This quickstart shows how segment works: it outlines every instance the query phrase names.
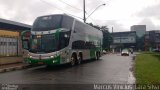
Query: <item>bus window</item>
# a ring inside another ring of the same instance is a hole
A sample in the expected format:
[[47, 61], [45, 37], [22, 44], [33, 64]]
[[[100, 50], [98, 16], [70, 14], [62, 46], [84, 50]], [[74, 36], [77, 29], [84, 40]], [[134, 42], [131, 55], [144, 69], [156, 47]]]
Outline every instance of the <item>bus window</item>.
[[72, 44], [72, 49], [85, 49], [85, 41], [79, 40], [78, 41], [74, 41]]
[[67, 45], [68, 47], [70, 36], [70, 31], [68, 32], [62, 32], [60, 35], [60, 49], [65, 48]]
[[[22, 46], [23, 49], [29, 50], [30, 48], [29, 44], [30, 42], [30, 31], [28, 29], [27, 31], [23, 31], [21, 34]], [[13, 43], [13, 45], [16, 45], [16, 43]]]
[[22, 48], [28, 50], [29, 48], [29, 41], [22, 41]]

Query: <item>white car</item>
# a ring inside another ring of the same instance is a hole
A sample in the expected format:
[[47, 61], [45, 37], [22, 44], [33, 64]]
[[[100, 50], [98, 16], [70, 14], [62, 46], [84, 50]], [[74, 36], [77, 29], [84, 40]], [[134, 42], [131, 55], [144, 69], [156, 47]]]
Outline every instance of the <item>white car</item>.
[[127, 49], [123, 49], [125, 50], [122, 50], [121, 55], [122, 56], [129, 56], [129, 51]]
[[104, 50], [103, 49], [103, 54], [107, 54], [108, 53]]

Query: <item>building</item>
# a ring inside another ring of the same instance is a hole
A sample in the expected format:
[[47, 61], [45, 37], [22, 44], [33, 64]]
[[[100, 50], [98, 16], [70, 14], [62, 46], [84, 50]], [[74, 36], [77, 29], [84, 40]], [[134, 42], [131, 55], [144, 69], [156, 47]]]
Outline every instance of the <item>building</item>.
[[5, 30], [16, 31], [20, 32], [24, 30], [29, 30], [32, 28], [30, 27], [32, 26], [21, 23], [8, 20], [2, 19], [0, 19], [0, 30]]
[[121, 49], [128, 48], [133, 48], [133, 50], [136, 46], [136, 32], [134, 31], [128, 31], [124, 32], [115, 32], [111, 34], [113, 41], [112, 45], [110, 46], [113, 48], [117, 51], [121, 51]]
[[25, 30], [30, 30], [31, 28], [31, 26], [29, 25], [24, 24], [12, 21], [1, 19], [0, 20], [0, 56], [11, 56], [20, 55], [21, 53], [21, 45], [20, 32], [24, 31]]
[[136, 40], [136, 49], [140, 51], [143, 50], [141, 51], [145, 50], [145, 46], [144, 37], [146, 33], [146, 25], [133, 25], [132, 27], [131, 25], [131, 29], [130, 27], [131, 31], [135, 31], [136, 33], [136, 37], [137, 35]]
[[159, 49], [160, 51], [160, 30], [150, 30], [152, 31], [147, 31], [145, 37], [145, 45], [146, 47], [145, 46], [146, 50]]
[[138, 38], [140, 38], [144, 36], [146, 32], [146, 25], [135, 25], [131, 26], [131, 31], [136, 31], [136, 34]]
[[135, 50], [140, 50], [144, 51], [144, 50], [146, 51], [155, 49], [159, 49], [160, 51], [160, 30], [156, 30], [146, 31], [146, 25], [134, 25], [130, 27], [132, 28], [131, 29], [130, 31], [122, 32], [115, 32], [111, 34], [112, 36], [113, 41], [111, 47], [112, 48], [116, 50], [117, 51], [119, 51], [124, 48], [133, 48]]

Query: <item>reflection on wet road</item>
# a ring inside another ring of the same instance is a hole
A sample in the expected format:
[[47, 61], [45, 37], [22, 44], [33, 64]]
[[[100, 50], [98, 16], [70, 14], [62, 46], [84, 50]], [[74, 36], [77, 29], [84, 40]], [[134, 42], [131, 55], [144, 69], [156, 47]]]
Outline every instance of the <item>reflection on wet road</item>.
[[23, 84], [73, 84], [86, 84], [91, 83], [89, 84], [97, 83], [116, 84], [128, 84], [129, 82], [130, 72], [129, 68], [130, 69], [132, 65], [132, 56], [121, 56], [118, 54], [108, 54], [110, 55], [105, 55], [100, 58], [102, 59], [97, 61], [95, 60], [89, 61], [77, 66], [71, 67], [65, 65], [54, 67], [47, 68], [46, 66], [41, 66], [27, 69], [23, 70], [15, 71], [11, 72], [3, 73], [0, 74], [0, 83], [4, 83]]

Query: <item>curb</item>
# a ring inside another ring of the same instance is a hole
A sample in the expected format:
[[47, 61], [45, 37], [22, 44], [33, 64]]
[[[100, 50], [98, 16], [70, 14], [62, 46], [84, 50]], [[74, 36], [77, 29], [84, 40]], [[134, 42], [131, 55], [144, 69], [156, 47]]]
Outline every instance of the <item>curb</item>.
[[30, 65], [23, 65], [21, 66], [17, 66], [6, 68], [0, 69], [0, 73], [8, 72], [12, 71], [25, 69], [33, 67]]

